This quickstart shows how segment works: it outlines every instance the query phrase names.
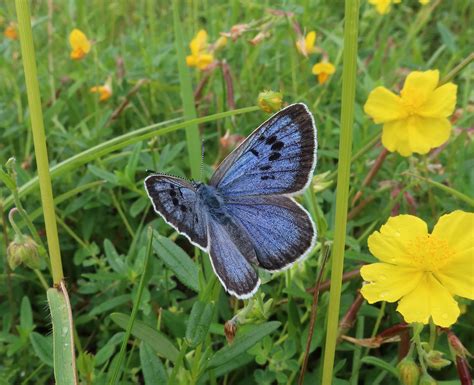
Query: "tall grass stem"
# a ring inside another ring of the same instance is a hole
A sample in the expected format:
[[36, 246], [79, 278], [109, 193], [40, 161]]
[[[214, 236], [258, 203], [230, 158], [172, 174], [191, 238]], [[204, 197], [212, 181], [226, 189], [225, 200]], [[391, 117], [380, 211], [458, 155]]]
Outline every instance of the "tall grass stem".
[[18, 20], [18, 24], [26, 85], [31, 122], [40, 189], [45, 223], [48, 247], [54, 284], [58, 286], [63, 278], [63, 273], [53, 198], [46, 143], [38, 80], [29, 6], [28, 0], [16, 0], [15, 3]]
[[341, 119], [341, 129], [339, 147], [339, 155], [336, 198], [335, 235], [332, 256], [331, 283], [330, 296], [328, 312], [326, 341], [323, 365], [322, 384], [329, 385], [333, 384], [333, 371], [336, 345], [338, 334], [339, 313], [345, 245], [350, 169], [351, 163], [352, 133], [354, 118], [357, 60], [357, 48], [359, 5], [360, 0], [346, 0], [345, 7], [344, 44]]

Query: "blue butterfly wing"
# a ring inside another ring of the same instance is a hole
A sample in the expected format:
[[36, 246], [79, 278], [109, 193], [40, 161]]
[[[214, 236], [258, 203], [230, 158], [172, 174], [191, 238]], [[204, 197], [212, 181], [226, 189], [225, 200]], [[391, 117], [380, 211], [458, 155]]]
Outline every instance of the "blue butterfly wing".
[[146, 191], [153, 205], [155, 211], [163, 217], [165, 221], [190, 240], [195, 245], [206, 251], [208, 243], [207, 222], [206, 217], [197, 203], [196, 191], [193, 185], [187, 181], [183, 179], [162, 174], [154, 174], [147, 177], [144, 182]]
[[293, 104], [274, 115], [260, 126], [235, 150], [220, 164], [211, 179], [210, 184], [217, 187], [224, 195], [229, 197], [255, 195], [292, 194], [304, 189], [312, 177], [316, 161], [316, 129], [312, 115], [304, 104]]
[[316, 239], [316, 231], [315, 226], [308, 212], [291, 198], [284, 196], [275, 196], [255, 197], [249, 196], [245, 197], [231, 198], [226, 200], [226, 209], [236, 223], [245, 229], [254, 248], [259, 267], [272, 271], [278, 271], [286, 268], [296, 261], [306, 256], [313, 247]]
[[209, 216], [208, 222], [209, 242], [209, 253], [214, 271], [227, 292], [237, 297], [242, 299], [251, 297], [255, 293], [258, 288], [260, 281], [254, 267], [249, 262], [255, 254], [244, 230], [242, 231], [238, 226], [231, 222], [225, 223], [220, 223]]

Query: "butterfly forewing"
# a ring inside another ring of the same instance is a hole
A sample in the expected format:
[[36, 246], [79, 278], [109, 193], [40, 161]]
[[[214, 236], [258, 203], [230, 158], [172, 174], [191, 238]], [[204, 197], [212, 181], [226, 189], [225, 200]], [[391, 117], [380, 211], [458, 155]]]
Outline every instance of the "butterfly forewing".
[[260, 126], [233, 152], [221, 163], [211, 179], [210, 184], [215, 186], [227, 196], [267, 195], [282, 194], [293, 194], [303, 189], [308, 183], [312, 176], [316, 161], [316, 130], [312, 116], [304, 104], [294, 104], [280, 111]]
[[205, 250], [207, 247], [208, 234], [205, 213], [200, 212], [197, 202], [196, 190], [192, 184], [183, 179], [161, 174], [149, 175], [145, 180], [145, 187], [154, 207], [155, 211], [163, 217], [167, 223], [168, 223], [185, 236], [194, 244]]

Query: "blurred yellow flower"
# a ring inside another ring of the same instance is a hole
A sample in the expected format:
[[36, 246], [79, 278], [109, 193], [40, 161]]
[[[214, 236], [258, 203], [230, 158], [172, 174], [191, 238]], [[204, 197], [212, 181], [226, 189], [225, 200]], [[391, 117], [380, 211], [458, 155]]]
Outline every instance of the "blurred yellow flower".
[[4, 36], [9, 39], [11, 40], [15, 40], [18, 39], [18, 35], [17, 31], [16, 26], [12, 21], [6, 28], [4, 31]]
[[318, 80], [319, 84], [323, 84], [328, 80], [329, 76], [335, 73], [335, 67], [332, 63], [328, 62], [319, 62], [312, 67], [312, 73], [318, 76]]
[[419, 0], [419, 3], [423, 4], [421, 5], [426, 5], [430, 3], [430, 0]]
[[315, 31], [310, 31], [305, 37], [302, 35], [297, 39], [296, 44], [297, 49], [303, 56], [308, 57], [308, 55], [316, 52], [317, 50], [315, 44], [317, 35]]
[[92, 93], [96, 93], [100, 94], [99, 101], [105, 101], [109, 99], [112, 95], [112, 81], [110, 76], [104, 85], [95, 86], [90, 88], [90, 92]]
[[277, 111], [281, 109], [282, 103], [282, 93], [269, 90], [267, 90], [259, 93], [257, 101], [260, 108], [265, 112], [269, 113]]
[[209, 36], [205, 30], [201, 29], [191, 41], [189, 46], [191, 51], [191, 55], [186, 56], [186, 64], [190, 67], [197, 67], [198, 69], [203, 70], [207, 67], [213, 62], [214, 58], [213, 54], [208, 50], [208, 45], [207, 41]]
[[91, 44], [87, 37], [81, 30], [77, 29], [73, 29], [69, 36], [69, 40], [72, 50], [70, 54], [71, 59], [76, 60], [80, 60], [89, 53], [91, 48]]
[[383, 123], [382, 143], [390, 152], [397, 151], [403, 156], [410, 156], [413, 152], [425, 154], [431, 149], [439, 146], [447, 141], [451, 132], [451, 122], [447, 119], [453, 112], [455, 107], [457, 86], [450, 82], [438, 87], [439, 77], [439, 71], [435, 70], [422, 72], [414, 71], [407, 76], [400, 96], [396, 95], [384, 87], [378, 87], [372, 90], [364, 107], [364, 111], [377, 123]]
[[214, 50], [218, 50], [226, 46], [227, 42], [227, 37], [225, 36], [220, 36], [216, 41], [213, 46]]
[[474, 213], [469, 213], [458, 210], [440, 217], [431, 234], [428, 233], [427, 226], [423, 220], [411, 215], [401, 215], [389, 218], [386, 224], [381, 227], [380, 232], [376, 231], [368, 238], [368, 245], [371, 252], [381, 262], [363, 266], [360, 273], [366, 282], [360, 291], [369, 303], [381, 301], [394, 302], [399, 301], [397, 309], [408, 323], [417, 322], [427, 324], [430, 317], [437, 326], [448, 327], [455, 323], [460, 313], [459, 307], [453, 296], [457, 296], [474, 299]]
[[390, 10], [391, 4], [397, 4], [401, 2], [401, 0], [369, 0], [370, 4], [374, 5], [378, 13], [382, 15], [387, 14]]

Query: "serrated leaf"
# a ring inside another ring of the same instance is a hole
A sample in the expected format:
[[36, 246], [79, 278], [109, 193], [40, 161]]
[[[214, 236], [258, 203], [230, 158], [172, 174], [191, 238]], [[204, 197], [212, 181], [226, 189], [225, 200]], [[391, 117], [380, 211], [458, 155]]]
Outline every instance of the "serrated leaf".
[[205, 303], [198, 301], [194, 303], [189, 319], [186, 331], [186, 338], [191, 348], [195, 347], [204, 340], [208, 333], [213, 314], [214, 305], [211, 303]]
[[246, 334], [239, 334], [231, 345], [228, 345], [216, 352], [210, 360], [208, 364], [208, 368], [216, 367], [224, 364], [240, 356], [262, 339], [277, 329], [281, 323], [277, 321], [273, 321], [262, 324], [253, 326]]
[[154, 234], [153, 247], [155, 251], [163, 261], [169, 269], [173, 271], [182, 284], [197, 292], [199, 291], [198, 276], [198, 269], [196, 265], [184, 250], [183, 250], [168, 238], [162, 236], [155, 232]]
[[[179, 352], [170, 340], [162, 333], [154, 329], [143, 322], [135, 319], [131, 333], [132, 335], [150, 345], [157, 354], [162, 357], [168, 359], [173, 362], [175, 362], [178, 356]], [[129, 316], [122, 313], [112, 313], [110, 316], [113, 321], [122, 328], [126, 330], [128, 323]]]

